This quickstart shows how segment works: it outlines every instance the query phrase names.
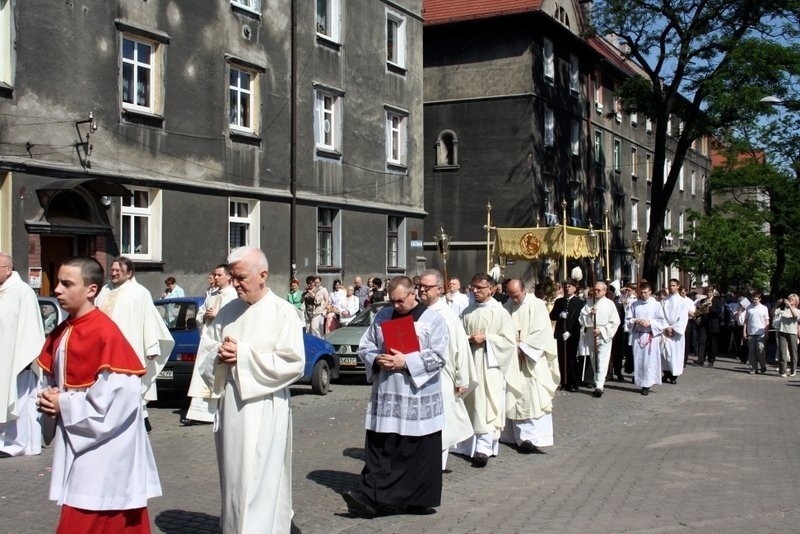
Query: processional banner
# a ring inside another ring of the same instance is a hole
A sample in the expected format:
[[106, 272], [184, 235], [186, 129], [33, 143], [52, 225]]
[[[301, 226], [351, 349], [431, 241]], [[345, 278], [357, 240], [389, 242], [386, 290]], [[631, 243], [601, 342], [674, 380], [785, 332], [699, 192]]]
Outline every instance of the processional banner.
[[[562, 258], [566, 253], [566, 257], [571, 259], [575, 258], [590, 257], [586, 237], [589, 229], [566, 226], [556, 226], [554, 227], [520, 228], [496, 228], [495, 248], [493, 253], [510, 258], [522, 259], [547, 258]], [[564, 232], [566, 228], [566, 251], [565, 246]]]

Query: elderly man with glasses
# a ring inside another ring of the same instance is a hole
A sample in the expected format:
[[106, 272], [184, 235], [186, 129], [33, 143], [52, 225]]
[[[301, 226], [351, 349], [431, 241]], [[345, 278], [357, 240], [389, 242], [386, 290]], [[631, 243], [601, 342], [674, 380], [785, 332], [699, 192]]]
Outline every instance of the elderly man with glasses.
[[0, 253], [0, 350], [3, 356], [0, 360], [0, 458], [41, 454], [41, 431], [36, 407], [37, 383], [38, 379], [30, 364], [38, 355], [44, 342], [43, 326], [36, 295], [14, 269], [13, 258], [8, 254]]
[[475, 303], [469, 306], [461, 316], [469, 339], [476, 372], [477, 387], [465, 401], [475, 433], [472, 437], [454, 447], [454, 452], [470, 456], [475, 467], [486, 467], [490, 456], [498, 455], [500, 434], [505, 424], [505, 378], [510, 371], [510, 366], [516, 363], [516, 344], [517, 338], [511, 317], [499, 302], [493, 298], [494, 280], [486, 273], [476, 275], [471, 279], [472, 290], [475, 296]]

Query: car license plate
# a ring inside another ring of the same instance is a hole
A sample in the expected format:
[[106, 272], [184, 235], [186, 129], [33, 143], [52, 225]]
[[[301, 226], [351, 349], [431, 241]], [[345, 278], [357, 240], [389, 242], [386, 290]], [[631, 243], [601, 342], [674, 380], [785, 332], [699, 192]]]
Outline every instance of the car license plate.
[[172, 380], [173, 378], [173, 370], [171, 369], [164, 369], [157, 375], [156, 379], [168, 380]]
[[340, 366], [349, 367], [354, 367], [358, 365], [358, 358], [354, 356], [340, 356], [339, 360]]

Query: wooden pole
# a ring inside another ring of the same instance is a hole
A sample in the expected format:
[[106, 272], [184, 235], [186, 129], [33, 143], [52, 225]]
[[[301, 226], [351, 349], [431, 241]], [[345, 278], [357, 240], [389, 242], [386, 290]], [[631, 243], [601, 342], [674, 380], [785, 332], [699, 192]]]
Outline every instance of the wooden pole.
[[606, 273], [606, 280], [611, 280], [610, 273], [610, 241], [611, 237], [610, 235], [608, 221], [609, 223], [608, 214], [607, 208], [604, 212], [604, 221], [605, 243], [605, 251]]
[[567, 203], [565, 199], [562, 199], [561, 205], [562, 209], [563, 235], [563, 249], [562, 253], [563, 263], [563, 268], [564, 274], [563, 279], [569, 279], [569, 274], [567, 270], [567, 220], [566, 213]]
[[487, 233], [486, 238], [486, 274], [491, 270], [491, 234], [492, 226], [491, 215], [492, 207], [490, 201], [487, 204], [487, 222], [486, 229]]

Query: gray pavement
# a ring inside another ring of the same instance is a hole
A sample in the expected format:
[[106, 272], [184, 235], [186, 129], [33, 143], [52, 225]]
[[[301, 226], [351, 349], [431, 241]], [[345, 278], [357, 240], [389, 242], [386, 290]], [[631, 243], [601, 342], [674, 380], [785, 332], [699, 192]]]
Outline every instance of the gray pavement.
[[[505, 445], [485, 469], [475, 469], [465, 459], [451, 454], [445, 479], [442, 505], [433, 516], [401, 515], [370, 520], [349, 517], [339, 493], [356, 486], [363, 458], [363, 422], [368, 386], [357, 383], [335, 384], [332, 393], [323, 397], [312, 395], [308, 386], [293, 387], [294, 439], [293, 493], [296, 526], [303, 532], [383, 532], [387, 533], [446, 532], [621, 532], [784, 533], [800, 531], [796, 489], [800, 474], [800, 422], [794, 413], [800, 396], [800, 377], [782, 379], [772, 368], [767, 375], [750, 376], [738, 361], [720, 358], [714, 368], [689, 367], [676, 385], [657, 385], [646, 398], [633, 383], [607, 383], [605, 396], [595, 400], [587, 389], [578, 393], [558, 394], [555, 407], [556, 445], [545, 455], [522, 455]], [[165, 496], [150, 501], [149, 509], [155, 532], [218, 532], [219, 492], [213, 442], [210, 426], [179, 427], [182, 400], [150, 408], [154, 429], [151, 435]], [[47, 499], [51, 450], [46, 450], [41, 456], [0, 460], [0, 532], [53, 531], [60, 509]]]

